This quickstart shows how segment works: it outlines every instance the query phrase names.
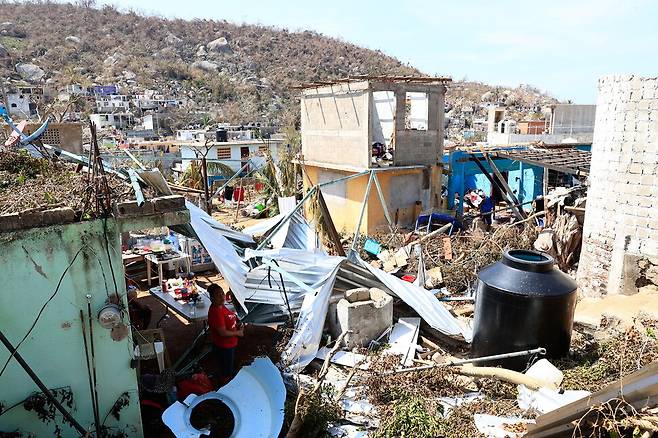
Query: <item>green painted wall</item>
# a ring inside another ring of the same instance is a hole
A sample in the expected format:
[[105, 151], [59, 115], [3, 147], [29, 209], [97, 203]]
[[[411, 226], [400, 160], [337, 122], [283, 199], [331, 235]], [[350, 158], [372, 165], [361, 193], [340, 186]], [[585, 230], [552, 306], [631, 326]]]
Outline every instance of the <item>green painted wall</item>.
[[[74, 399], [73, 417], [85, 427], [93, 431], [93, 416], [79, 310], [84, 309], [86, 325], [87, 305], [86, 294], [92, 294], [92, 311], [95, 315], [115, 290], [112, 271], [120, 294], [125, 305], [125, 286], [121, 259], [119, 229], [114, 219], [108, 219], [106, 225], [113, 271], [110, 266], [105, 248], [104, 221], [100, 220], [0, 234], [0, 262], [3, 286], [0, 292], [0, 327], [9, 340], [15, 345], [21, 340], [35, 319], [41, 307], [54, 292], [62, 274], [82, 247], [80, 252], [63, 279], [58, 293], [46, 307], [38, 323], [19, 351], [48, 388], [71, 387]], [[136, 371], [130, 368], [133, 344], [129, 338], [116, 342], [110, 338], [110, 332], [99, 325], [96, 319], [93, 326], [96, 355], [98, 388], [101, 422], [122, 392], [129, 392], [131, 403], [120, 411], [120, 422], [108, 414], [105, 424], [115, 431], [121, 430], [129, 436], [142, 437], [142, 431], [138, 399]], [[17, 362], [12, 360], [0, 380], [0, 402], [9, 407], [39, 390]], [[45, 424], [34, 414], [19, 406], [0, 416], [0, 432], [21, 431], [39, 437], [54, 437], [55, 423]], [[58, 413], [57, 421], [65, 437], [78, 435], [73, 429], [62, 423], [62, 417]], [[10, 355], [0, 343], [0, 368]]]

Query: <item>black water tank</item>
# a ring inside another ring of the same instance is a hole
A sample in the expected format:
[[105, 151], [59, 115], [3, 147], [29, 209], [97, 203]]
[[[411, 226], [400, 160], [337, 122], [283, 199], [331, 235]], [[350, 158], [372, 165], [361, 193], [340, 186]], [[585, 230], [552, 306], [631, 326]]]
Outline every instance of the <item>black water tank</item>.
[[216, 142], [227, 142], [228, 140], [228, 134], [227, 130], [223, 129], [220, 129], [216, 130]]
[[[471, 346], [471, 357], [479, 357], [512, 352], [542, 347], [546, 348], [548, 357], [561, 357], [567, 354], [569, 349], [576, 299], [577, 285], [569, 276], [555, 268], [553, 258], [543, 253], [527, 250], [508, 250], [500, 261], [484, 268], [480, 271], [476, 294], [473, 340]], [[479, 364], [488, 366], [499, 365], [510, 369], [524, 370], [529, 357], [517, 357]]]

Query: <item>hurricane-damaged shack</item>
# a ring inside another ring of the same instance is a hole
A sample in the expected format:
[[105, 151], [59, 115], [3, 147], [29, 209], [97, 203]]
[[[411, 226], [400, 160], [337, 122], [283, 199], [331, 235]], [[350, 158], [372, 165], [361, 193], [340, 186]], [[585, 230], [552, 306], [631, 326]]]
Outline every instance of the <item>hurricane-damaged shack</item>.
[[[389, 209], [400, 225], [411, 225], [420, 211], [438, 207], [440, 202], [441, 177], [444, 130], [444, 103], [447, 78], [418, 78], [379, 76], [365, 76], [341, 80], [303, 85], [301, 104], [302, 161], [308, 178], [304, 179], [305, 188], [372, 169], [378, 168], [379, 182]], [[358, 221], [369, 179], [366, 175], [334, 184], [323, 190], [326, 202], [338, 230], [353, 230]], [[373, 199], [367, 206], [361, 226], [361, 232], [368, 233], [387, 224], [379, 201]]]
[[[71, 207], [0, 216], [0, 241], [3, 249], [0, 260], [5, 272], [5, 286], [0, 298], [1, 334], [18, 352], [12, 357], [7, 343], [0, 350], [0, 431], [15, 431], [32, 436], [75, 436], [80, 430], [67, 423], [19, 362], [19, 356], [83, 429], [93, 432], [98, 427], [108, 433], [122, 433], [126, 436], [142, 436], [137, 376], [131, 365], [133, 343], [131, 339], [128, 312], [121, 312], [121, 322], [114, 329], [102, 328], [98, 312], [117, 303], [116, 309], [128, 309], [121, 252], [121, 233], [131, 230], [187, 223], [190, 217], [181, 196], [150, 199], [138, 209], [135, 202], [123, 204], [122, 211], [117, 211], [114, 217], [77, 221]], [[92, 393], [90, 383], [92, 372], [96, 383]], [[98, 409], [94, 415], [96, 400]]]
[[448, 207], [462, 212], [462, 205], [455, 205], [455, 194], [459, 194], [459, 199], [463, 200], [466, 192], [470, 190], [482, 190], [487, 196], [491, 196], [496, 203], [504, 201], [505, 197], [504, 188], [492, 184], [494, 170], [484, 155], [489, 157], [525, 211], [532, 210], [532, 201], [538, 196], [547, 195], [549, 187], [571, 186], [580, 184], [589, 172], [591, 156], [591, 145], [583, 144], [581, 145], [541, 145], [535, 146], [523, 145], [489, 148], [477, 150], [472, 148], [456, 149], [443, 156], [449, 170], [448, 187]]

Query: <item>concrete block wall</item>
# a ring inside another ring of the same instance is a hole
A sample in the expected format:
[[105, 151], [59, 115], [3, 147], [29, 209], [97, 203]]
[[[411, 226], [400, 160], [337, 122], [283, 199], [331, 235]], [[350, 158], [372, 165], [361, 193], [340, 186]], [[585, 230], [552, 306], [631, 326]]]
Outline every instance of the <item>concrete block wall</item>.
[[637, 270], [629, 266], [629, 261], [655, 258], [658, 254], [658, 78], [644, 78], [630, 75], [620, 76], [606, 76], [600, 79], [592, 153], [586, 216], [584, 225], [583, 244], [577, 278], [582, 295], [589, 296], [624, 293], [629, 294], [637, 291]]

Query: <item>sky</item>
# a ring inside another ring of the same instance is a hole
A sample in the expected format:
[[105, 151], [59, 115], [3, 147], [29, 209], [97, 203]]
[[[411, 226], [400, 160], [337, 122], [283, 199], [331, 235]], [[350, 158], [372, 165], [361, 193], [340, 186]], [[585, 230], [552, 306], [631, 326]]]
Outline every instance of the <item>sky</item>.
[[112, 4], [123, 10], [130, 8], [138, 12], [170, 18], [203, 18], [223, 20], [238, 24], [242, 23], [268, 25], [293, 31], [312, 30], [372, 49], [378, 49], [428, 74], [480, 81], [493, 85], [515, 86], [527, 83], [558, 98], [584, 104], [595, 103], [598, 77], [608, 74], [634, 74], [655, 76], [658, 72], [658, 0], [554, 0], [543, 2], [526, 2], [502, 0], [413, 0], [407, 1], [335, 0], [319, 2], [310, 0], [253, 0], [247, 1], [205, 0], [98, 0], [98, 4]]

